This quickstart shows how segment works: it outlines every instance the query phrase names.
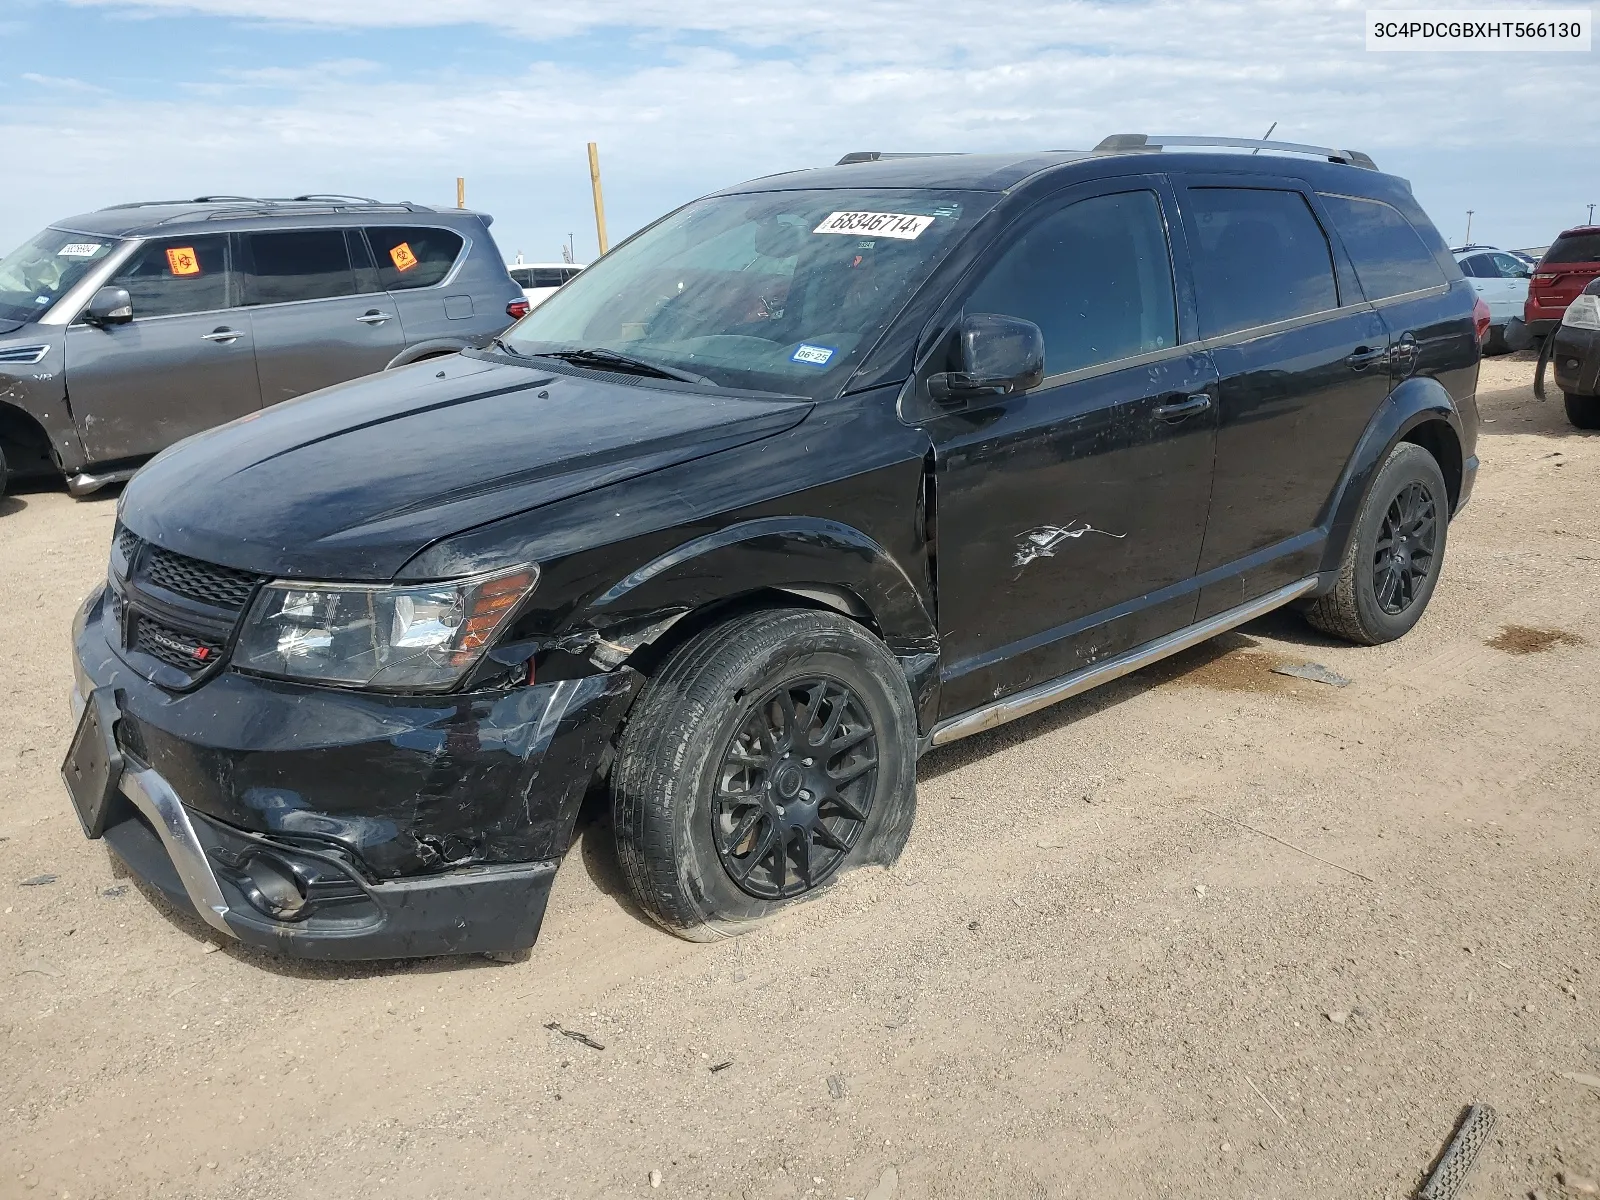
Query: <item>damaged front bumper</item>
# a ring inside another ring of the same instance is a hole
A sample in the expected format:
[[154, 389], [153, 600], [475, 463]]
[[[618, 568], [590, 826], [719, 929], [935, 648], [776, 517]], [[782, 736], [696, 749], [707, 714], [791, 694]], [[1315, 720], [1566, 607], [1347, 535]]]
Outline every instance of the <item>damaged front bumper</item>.
[[580, 805], [641, 678], [629, 669], [524, 688], [448, 696], [388, 696], [293, 684], [225, 671], [191, 693], [177, 694], [156, 687], [122, 663], [102, 632], [103, 593], [87, 600], [74, 623], [75, 713], [97, 691], [110, 712], [107, 753], [119, 763], [104, 816], [103, 836], [136, 874], [224, 934], [300, 958], [355, 959], [514, 951], [532, 946]]

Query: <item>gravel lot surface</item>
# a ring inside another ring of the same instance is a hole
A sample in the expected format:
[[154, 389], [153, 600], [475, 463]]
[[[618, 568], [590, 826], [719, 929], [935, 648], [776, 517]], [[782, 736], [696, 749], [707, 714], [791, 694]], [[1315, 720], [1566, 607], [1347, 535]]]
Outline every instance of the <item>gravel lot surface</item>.
[[[642, 921], [623, 896], [604, 824], [590, 820], [558, 879], [541, 941], [525, 963], [443, 960], [336, 967], [300, 965], [229, 945], [131, 883], [103, 845], [82, 838], [56, 774], [69, 729], [67, 628], [74, 605], [103, 573], [115, 502], [46, 491], [0, 500], [0, 640], [6, 677], [0, 733], [0, 1196], [141, 1197], [871, 1197], [1408, 1197], [1469, 1101], [1492, 1103], [1501, 1116], [1463, 1196], [1590, 1196], [1600, 1175], [1600, 808], [1595, 797], [1600, 740], [1600, 438], [1570, 429], [1557, 402], [1532, 401], [1530, 355], [1484, 364], [1482, 470], [1475, 500], [1451, 530], [1445, 575], [1425, 620], [1402, 642], [1370, 650], [1327, 642], [1289, 614], [1276, 615], [1105, 689], [923, 759], [918, 824], [898, 866], [853, 874], [819, 900], [730, 943], [686, 945]], [[1270, 672], [1310, 660], [1353, 681], [1343, 689]], [[546, 1027], [551, 1021], [603, 1044], [596, 1050]]]

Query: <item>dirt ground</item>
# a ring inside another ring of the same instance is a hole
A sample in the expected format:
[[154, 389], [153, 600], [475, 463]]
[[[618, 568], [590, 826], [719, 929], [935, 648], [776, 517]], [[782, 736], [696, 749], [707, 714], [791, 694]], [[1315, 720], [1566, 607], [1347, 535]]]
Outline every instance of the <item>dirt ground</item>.
[[[1600, 1177], [1600, 802], [1600, 707], [1592, 698], [1600, 672], [1600, 438], [1571, 430], [1557, 403], [1533, 401], [1529, 355], [1484, 364], [1478, 494], [1451, 531], [1444, 577], [1424, 621], [1400, 643], [1368, 650], [1330, 643], [1284, 613], [1092, 694], [924, 759], [916, 831], [898, 867], [855, 874], [822, 898], [743, 938], [712, 946], [681, 943], [643, 921], [624, 898], [604, 825], [589, 823], [558, 879], [541, 941], [526, 963], [448, 960], [305, 966], [229, 945], [129, 884], [105, 848], [81, 837], [56, 773], [69, 731], [67, 630], [73, 606], [103, 572], [115, 503], [39, 491], [0, 502], [0, 662], [0, 1196], [120, 1197], [871, 1197], [1398, 1197], [1410, 1195], [1468, 1102], [1491, 1103], [1500, 1117], [1463, 1197], [1587, 1197]], [[1349, 678], [1343, 689], [1270, 673], [1309, 660]], [[596, 1050], [547, 1027], [553, 1022], [604, 1045]]]

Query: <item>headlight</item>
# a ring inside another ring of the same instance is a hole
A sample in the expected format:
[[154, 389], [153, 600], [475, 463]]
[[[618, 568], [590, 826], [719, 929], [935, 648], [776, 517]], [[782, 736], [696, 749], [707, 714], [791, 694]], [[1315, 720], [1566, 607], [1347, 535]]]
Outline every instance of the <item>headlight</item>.
[[236, 667], [281, 677], [378, 688], [435, 691], [453, 687], [488, 649], [497, 633], [538, 583], [538, 567], [530, 565], [499, 573], [423, 585], [387, 586], [277, 582], [263, 587], [251, 609], [233, 659]]
[[1569, 327], [1591, 330], [1600, 330], [1600, 296], [1589, 294], [1581, 294], [1570, 304], [1563, 319], [1562, 324]]

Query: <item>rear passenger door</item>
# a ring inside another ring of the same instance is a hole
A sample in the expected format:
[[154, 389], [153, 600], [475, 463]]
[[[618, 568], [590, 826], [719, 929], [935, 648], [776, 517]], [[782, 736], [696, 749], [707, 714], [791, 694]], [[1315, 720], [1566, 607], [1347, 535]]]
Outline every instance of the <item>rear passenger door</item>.
[[238, 235], [247, 305], [255, 338], [257, 367], [263, 404], [271, 404], [380, 370], [406, 345], [399, 314], [382, 288], [367, 247], [358, 230], [314, 229], [260, 231]]
[[1319, 566], [1328, 501], [1362, 433], [1390, 390], [1385, 364], [1389, 332], [1350, 278], [1338, 279], [1332, 246], [1301, 182], [1287, 178], [1189, 177], [1181, 199], [1193, 264], [1200, 333], [1220, 375], [1220, 422], [1217, 438], [1216, 481], [1198, 570], [1215, 576], [1202, 591], [1197, 615], [1203, 619], [1312, 574]]
[[902, 415], [925, 428], [935, 447], [939, 616], [944, 659], [941, 707], [947, 716], [1064, 675], [1190, 623], [1196, 599], [1191, 580], [1199, 553], [1211, 487], [1216, 420], [1214, 371], [1193, 338], [1193, 313], [1178, 301], [1175, 273], [1184, 269], [1168, 243], [1174, 200], [1164, 180], [1148, 176], [1071, 192], [1018, 219], [952, 300], [965, 312], [1025, 317], [1044, 331], [1047, 377], [1025, 395], [982, 399], [953, 412], [914, 390], [902, 404]]
[[146, 240], [108, 282], [130, 294], [134, 318], [126, 324], [99, 327], [80, 321], [66, 331], [67, 391], [74, 418], [90, 464], [147, 456], [185, 437], [258, 409], [260, 401], [249, 316], [238, 307], [237, 280], [229, 269], [227, 236], [208, 234]]

